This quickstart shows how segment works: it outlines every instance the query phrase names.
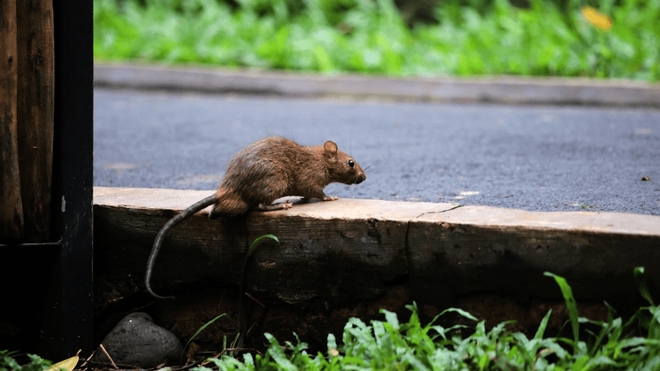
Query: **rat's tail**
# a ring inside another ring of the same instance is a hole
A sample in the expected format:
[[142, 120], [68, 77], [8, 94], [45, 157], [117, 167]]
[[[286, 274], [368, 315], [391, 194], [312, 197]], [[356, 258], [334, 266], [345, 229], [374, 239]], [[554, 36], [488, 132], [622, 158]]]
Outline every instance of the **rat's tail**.
[[213, 204], [216, 200], [216, 193], [199, 201], [189, 207], [169, 220], [161, 229], [157, 235], [152, 248], [147, 264], [145, 278], [145, 285], [147, 292], [156, 298], [163, 299], [173, 299], [173, 296], [165, 297], [155, 294], [151, 288], [150, 281], [155, 261], [164, 239], [175, 226], [188, 217], [196, 213]]

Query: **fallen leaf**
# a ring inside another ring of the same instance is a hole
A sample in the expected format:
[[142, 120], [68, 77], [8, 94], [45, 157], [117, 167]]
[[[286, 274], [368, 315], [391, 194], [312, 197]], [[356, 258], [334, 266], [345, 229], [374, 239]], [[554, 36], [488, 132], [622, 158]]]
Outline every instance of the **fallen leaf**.
[[78, 363], [80, 350], [76, 353], [76, 355], [72, 357], [54, 364], [50, 367], [48, 371], [59, 371], [60, 369], [64, 369], [68, 371], [72, 371]]

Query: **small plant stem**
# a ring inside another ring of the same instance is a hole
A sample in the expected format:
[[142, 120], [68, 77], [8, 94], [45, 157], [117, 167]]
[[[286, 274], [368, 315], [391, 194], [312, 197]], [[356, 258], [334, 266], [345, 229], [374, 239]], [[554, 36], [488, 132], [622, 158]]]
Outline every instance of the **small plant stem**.
[[99, 346], [102, 351], [110, 361], [113, 366], [115, 369], [119, 369], [112, 358], [106, 350], [102, 343], [100, 346]]

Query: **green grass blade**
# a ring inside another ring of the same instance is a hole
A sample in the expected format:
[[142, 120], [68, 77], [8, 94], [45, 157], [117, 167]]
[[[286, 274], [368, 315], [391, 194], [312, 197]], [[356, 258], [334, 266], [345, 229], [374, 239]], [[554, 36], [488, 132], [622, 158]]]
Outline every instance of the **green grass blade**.
[[650, 293], [647, 284], [647, 278], [644, 273], [645, 271], [644, 267], [634, 267], [634, 277], [639, 291], [642, 297], [646, 300], [653, 306], [654, 304]]
[[276, 369], [290, 371], [297, 371], [297, 367], [290, 361], [284, 352], [283, 348], [279, 344], [273, 335], [266, 333], [264, 335], [270, 344], [270, 345], [266, 354], [270, 355], [275, 362]]
[[280, 242], [278, 238], [275, 235], [271, 234], [267, 234], [256, 238], [251, 244], [247, 254], [249, 256], [259, 243], [264, 239], [268, 238], [273, 240], [277, 242], [278, 243]]
[[652, 316], [649, 323], [648, 334], [648, 338], [653, 339], [660, 340], [660, 306], [653, 306], [648, 308], [648, 309]]
[[572, 293], [572, 289], [565, 279], [562, 277], [549, 272], [545, 272], [544, 275], [549, 277], [553, 277], [559, 286], [565, 301], [569, 314], [573, 336], [574, 346], [575, 350], [577, 350], [579, 339], [579, 325], [577, 304], [574, 298]]
[[454, 312], [464, 317], [474, 321], [479, 321], [478, 319], [468, 312], [459, 308], [450, 308], [443, 310], [436, 318], [441, 316], [447, 313]]
[[552, 313], [552, 309], [550, 309], [546, 315], [544, 317], [539, 325], [539, 326], [535, 334], [534, 339], [542, 339], [548, 324], [550, 318]]
[[212, 324], [221, 318], [222, 318], [229, 315], [226, 314], [226, 312], [215, 317], [204, 324], [199, 328], [187, 342], [184, 347], [182, 353], [182, 357], [189, 345], [199, 334]]

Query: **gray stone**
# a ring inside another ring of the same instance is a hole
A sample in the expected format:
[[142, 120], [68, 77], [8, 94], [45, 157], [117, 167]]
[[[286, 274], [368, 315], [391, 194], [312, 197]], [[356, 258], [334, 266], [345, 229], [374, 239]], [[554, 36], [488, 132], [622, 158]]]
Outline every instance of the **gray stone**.
[[[121, 320], [105, 338], [101, 343], [117, 365], [147, 368], [153, 368], [163, 363], [172, 364], [177, 364], [183, 349], [182, 344], [171, 332], [155, 324], [148, 314], [141, 312], [136, 312], [128, 315]], [[99, 349], [92, 361], [102, 363], [110, 363], [104, 353]]]

